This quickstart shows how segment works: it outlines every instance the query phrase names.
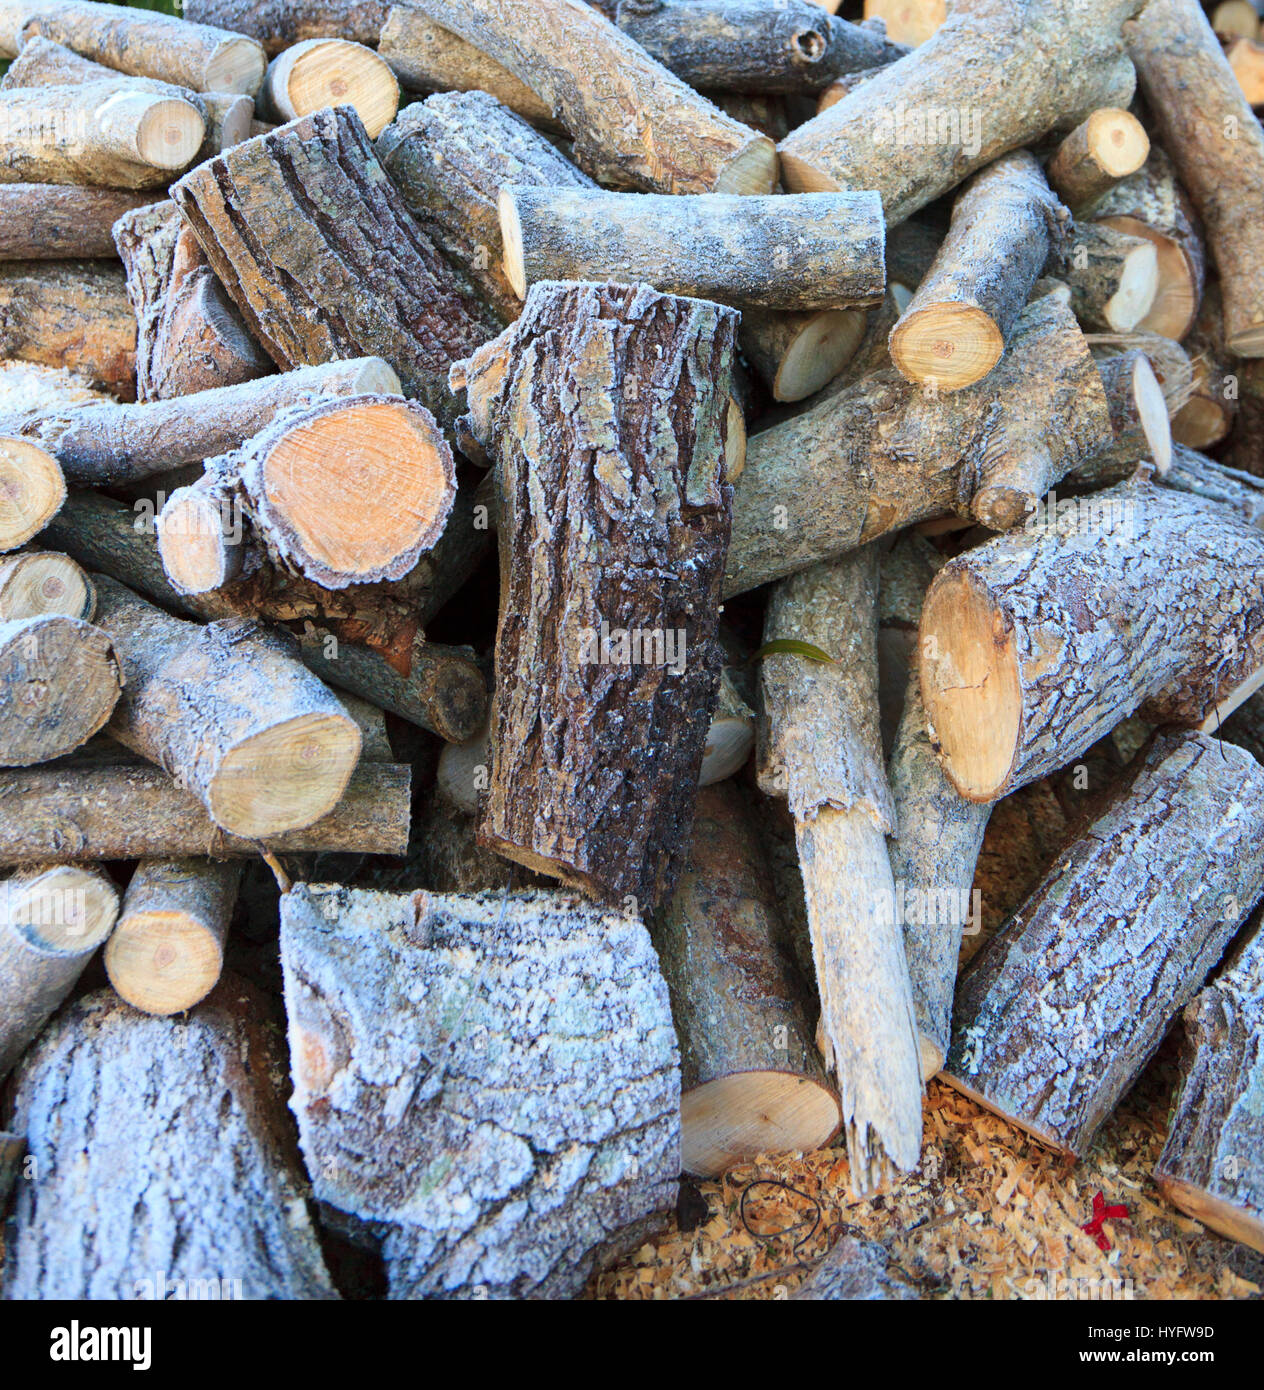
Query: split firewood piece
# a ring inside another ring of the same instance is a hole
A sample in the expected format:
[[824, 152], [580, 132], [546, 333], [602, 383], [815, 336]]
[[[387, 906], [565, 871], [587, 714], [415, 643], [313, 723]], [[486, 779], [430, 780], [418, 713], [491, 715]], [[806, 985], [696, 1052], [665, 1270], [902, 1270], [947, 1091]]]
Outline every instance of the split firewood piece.
[[120, 216], [147, 203], [150, 195], [137, 191], [50, 184], [0, 184], [0, 259], [8, 261], [112, 258], [116, 253], [111, 229]]
[[333, 808], [343, 791], [360, 753], [360, 731], [330, 691], [300, 663], [288, 644], [251, 623], [227, 621], [202, 627], [165, 614], [112, 580], [99, 575], [97, 623], [115, 644], [124, 669], [125, 689], [109, 731], [135, 752], [165, 768], [199, 798], [217, 824], [242, 837], [259, 838], [309, 826]]
[[1104, 195], [1093, 213], [1107, 227], [1154, 242], [1158, 259], [1159, 280], [1153, 307], [1138, 327], [1179, 341], [1191, 329], [1201, 301], [1205, 276], [1205, 256], [1201, 223], [1166, 154], [1156, 145], [1140, 172], [1121, 181]]
[[959, 513], [998, 529], [1021, 522], [1051, 486], [1098, 451], [1111, 436], [1109, 410], [1100, 375], [1071, 311], [1051, 295], [1024, 308], [1008, 351], [983, 383], [952, 393], [925, 393], [888, 367], [827, 393], [818, 405], [749, 439], [744, 470], [735, 487], [733, 524], [725, 586], [729, 596], [844, 553], [877, 537], [920, 521]]
[[560, 893], [470, 896], [386, 893], [302, 884], [281, 898], [281, 950], [294, 1092], [291, 1102], [316, 1198], [380, 1232], [391, 1297], [567, 1298], [578, 1295], [597, 1259], [634, 1248], [676, 1202], [680, 1154], [680, 1072], [668, 996], [648, 934], [638, 919], [599, 909]]
[[168, 1299], [178, 1289], [188, 1298], [336, 1300], [304, 1198], [307, 1187], [281, 1097], [284, 1068], [261, 995], [230, 979], [185, 1020], [145, 1017], [106, 989], [81, 999], [54, 1022], [17, 1072], [13, 1106], [15, 1128], [24, 1133], [39, 1180], [20, 1184], [5, 1268], [5, 1297], [16, 1299]]
[[42, 409], [0, 421], [0, 436], [9, 448], [16, 442], [43, 449], [57, 460], [69, 481], [88, 486], [115, 486], [164, 472], [182, 463], [200, 462], [233, 449], [266, 426], [280, 412], [295, 405], [331, 397], [371, 393], [398, 394], [401, 382], [392, 368], [378, 357], [337, 361], [166, 400], [127, 405], [92, 403]]
[[879, 19], [884, 21], [887, 36], [890, 41], [916, 47], [925, 42], [942, 26], [948, 17], [949, 0], [864, 0], [864, 19]]
[[0, 14], [0, 54], [15, 57], [29, 38], [39, 35], [65, 45], [83, 56], [122, 72], [164, 81], [197, 92], [225, 92], [255, 95], [263, 79], [267, 60], [260, 45], [250, 37], [148, 10], [134, 10], [88, 0], [7, 0]]
[[[21, 88], [0, 91], [0, 117], [4, 128], [0, 140], [0, 183], [84, 184], [133, 189], [160, 186], [189, 165], [202, 145], [206, 126], [200, 111], [184, 99], [141, 90], [122, 90], [115, 81], [72, 86]], [[67, 132], [66, 138], [50, 141], [49, 128]]]
[[400, 101], [399, 83], [389, 65], [370, 48], [341, 37], [307, 39], [288, 48], [271, 61], [257, 102], [260, 117], [280, 124], [331, 106], [349, 106], [357, 112], [371, 140], [376, 138], [395, 117]]
[[1091, 222], [1076, 223], [1055, 266], [1058, 274], [1071, 289], [1071, 305], [1085, 330], [1127, 333], [1139, 327], [1152, 312], [1161, 285], [1157, 247], [1148, 239], [1123, 232], [1114, 227]]
[[791, 133], [780, 147], [783, 181], [792, 192], [868, 188], [880, 192], [888, 223], [899, 222], [1002, 154], [1029, 143], [1057, 126], [1073, 126], [1101, 106], [1129, 106], [1136, 77], [1123, 45], [1120, 25], [1140, 9], [1142, 0], [1103, 0], [1087, 18], [1072, 0], [973, 0], [955, 6], [947, 21], [930, 40]]
[[820, 89], [844, 72], [878, 67], [895, 60], [907, 51], [901, 43], [891, 43], [870, 28], [835, 18], [808, 0], [789, 0], [772, 6], [756, 0], [623, 0], [613, 5], [612, 17], [619, 28], [666, 68], [697, 91], [806, 94]]
[[465, 385], [469, 410], [461, 426], [497, 462], [501, 586], [492, 731], [493, 771], [480, 830], [481, 841], [508, 858], [613, 902], [632, 896], [646, 910], [667, 899], [687, 843], [695, 789], [721, 665], [715, 628], [730, 516], [728, 453], [735, 443], [730, 417], [737, 312], [712, 303], [659, 294], [644, 286], [548, 284], [533, 288], [517, 323], [452, 370], [453, 389]]
[[1159, 1045], [1173, 1018], [1195, 993], [1251, 909], [1264, 883], [1264, 772], [1246, 752], [1199, 734], [1160, 736], [1142, 763], [1135, 779], [1083, 836], [1067, 847], [1009, 924], [981, 950], [964, 973], [956, 998], [957, 1018], [943, 1076], [955, 1087], [1055, 1149], [1078, 1158]]
[[[1109, 406], [1111, 422], [1111, 442], [1066, 477], [1074, 486], [1099, 486], [1121, 481], [1131, 476], [1142, 459], [1151, 460], [1160, 476], [1171, 466], [1173, 441], [1167, 388], [1160, 384], [1146, 351], [1134, 348], [1097, 362]], [[1192, 373], [1185, 369], [1183, 390], [1187, 390]]]
[[1150, 142], [1140, 121], [1127, 110], [1109, 107], [1095, 111], [1063, 140], [1046, 166], [1045, 173], [1051, 187], [1077, 218], [1087, 216], [1104, 195], [1121, 179], [1135, 173], [1144, 165], [1150, 150]]
[[171, 860], [143, 860], [138, 866], [125, 895], [118, 922], [104, 952], [104, 963], [111, 983], [122, 998], [142, 1012], [159, 1016], [185, 1012], [206, 997], [219, 981], [223, 964], [223, 946], [241, 878], [241, 862], [191, 858]]
[[935, 579], [926, 598], [921, 625], [922, 691], [931, 735], [954, 787], [971, 799], [989, 802], [1072, 761], [1124, 719], [1138, 710], [1149, 723], [1212, 728], [1260, 683], [1264, 638], [1254, 618], [1264, 571], [1264, 536], [1229, 510], [1203, 499], [1137, 480], [1085, 498], [1074, 508], [1057, 510], [1044, 525], [994, 539], [950, 561]]
[[1224, 439], [1232, 428], [1238, 407], [1241, 367], [1226, 350], [1220, 284], [1214, 284], [1207, 287], [1196, 322], [1185, 342], [1193, 370], [1190, 396], [1172, 420], [1173, 437], [1180, 443], [1195, 449], [1206, 449]]
[[[165, 570], [178, 590], [194, 594], [219, 588], [241, 571], [246, 545], [263, 548], [269, 562], [331, 589], [403, 578], [442, 534], [456, 494], [453, 453], [428, 409], [401, 396], [359, 395], [300, 406], [283, 413], [234, 452], [208, 461], [203, 481], [174, 491], [157, 519], [158, 545]], [[235, 509], [250, 522], [250, 541], [245, 542], [241, 526], [224, 526]]]
[[106, 261], [13, 261], [0, 264], [0, 355], [73, 370], [90, 383], [127, 400], [135, 399], [136, 323], [119, 265]]
[[840, 1128], [839, 1102], [824, 1073], [802, 997], [803, 985], [779, 943], [783, 933], [773, 888], [739, 788], [721, 785], [700, 793], [689, 856], [671, 903], [655, 916], [651, 931], [670, 993], [673, 1018], [680, 1043], [682, 1080], [681, 1121], [682, 1162], [685, 1172], [710, 1177], [762, 1153], [809, 1152], [826, 1146]]
[[100, 868], [58, 864], [38, 864], [19, 869], [0, 884], [0, 1043], [0, 1079], [8, 1073], [72, 989], [92, 955], [112, 931], [119, 908], [118, 893], [108, 876]]
[[1254, 109], [1264, 105], [1264, 44], [1252, 39], [1241, 38], [1231, 43], [1225, 50], [1225, 57], [1247, 103]]
[[216, 271], [255, 335], [282, 368], [375, 353], [395, 367], [407, 392], [443, 419], [452, 415], [445, 379], [449, 364], [492, 336], [500, 325], [418, 225], [379, 162], [359, 117], [347, 107], [320, 111], [244, 143], [197, 167], [170, 190]]
[[439, 24], [475, 44], [531, 88], [573, 136], [576, 163], [595, 178], [665, 193], [771, 193], [777, 178], [777, 158], [773, 142], [733, 120], [650, 57], [643, 48], [582, 0], [423, 0], [416, 7]]
[[1185, 1008], [1180, 1088], [1165, 1145], [1154, 1171], [1155, 1182], [1169, 1201], [1212, 1230], [1264, 1253], [1264, 1117], [1253, 1100], [1264, 1083], [1264, 933], [1257, 928], [1227, 968]]
[[254, 341], [209, 266], [199, 245], [170, 200], [128, 212], [115, 224], [114, 239], [127, 276], [127, 288], [137, 323], [136, 388], [138, 400], [146, 401], [233, 385], [271, 373], [272, 361]]
[[107, 632], [80, 619], [57, 614], [45, 614], [0, 623], [0, 767], [24, 766], [50, 760], [76, 749], [106, 724], [117, 704], [124, 681], [118, 656]]
[[[917, 1030], [922, 1079], [927, 1080], [938, 1072], [948, 1049], [959, 951], [966, 923], [978, 926], [978, 908], [972, 892], [976, 866], [992, 806], [965, 800], [946, 779], [928, 733], [920, 689], [919, 662], [911, 661], [904, 706], [887, 771], [894, 802], [894, 832], [887, 843], [895, 891], [892, 915], [902, 932]], [[889, 612], [898, 607], [900, 619], [916, 634], [925, 590], [943, 562], [930, 545], [919, 537], [907, 536], [881, 560], [882, 607]]]
[[883, 218], [879, 198], [870, 192], [758, 197], [706, 194], [691, 197], [584, 190], [505, 186], [500, 190], [499, 205], [506, 277], [521, 298], [537, 282], [552, 280], [614, 280], [627, 284], [647, 283], [665, 292], [693, 296], [741, 307], [799, 310], [863, 307], [880, 302], [885, 288]]
[[999, 360], [1046, 261], [1058, 255], [1071, 218], [1051, 191], [1033, 155], [1022, 149], [1003, 157], [971, 179], [954, 204], [951, 226], [933, 262], [890, 335], [890, 352], [893, 363], [908, 380], [952, 392], [984, 378]]
[[36, 445], [20, 439], [0, 435], [0, 553], [10, 551], [24, 544], [41, 531], [57, 513], [66, 498], [66, 486], [60, 465], [54, 456]]
[[555, 126], [551, 106], [509, 71], [474, 44], [435, 23], [410, 4], [392, 6], [380, 34], [378, 53], [389, 64], [405, 89], [431, 93], [480, 91], [491, 95], [521, 117], [539, 125]]
[[790, 1296], [791, 1300], [818, 1301], [907, 1301], [919, 1298], [917, 1288], [907, 1280], [892, 1261], [885, 1247], [876, 1242], [849, 1235], [839, 1237], [811, 1274]]
[[511, 322], [521, 312], [521, 300], [505, 275], [498, 199], [504, 185], [595, 189], [596, 185], [545, 138], [503, 103], [484, 91], [442, 92], [407, 107], [377, 140], [376, 152], [416, 218], [453, 263], [463, 269], [503, 322]]
[[770, 599], [764, 634], [767, 643], [809, 644], [830, 657], [828, 663], [793, 652], [768, 653], [760, 668], [765, 719], [760, 725], [759, 783], [767, 795], [786, 799], [793, 817], [821, 1008], [822, 1049], [839, 1082], [851, 1180], [858, 1193], [871, 1193], [896, 1169], [911, 1171], [918, 1162], [922, 1120], [917, 1035], [901, 933], [893, 912], [896, 896], [885, 836], [894, 829], [894, 806], [883, 768], [877, 701], [876, 616], [877, 556], [868, 548], [831, 564], [815, 566], [779, 584]]
[[[1173, 445], [1171, 467], [1158, 479], [1164, 486], [1196, 495], [1232, 508], [1248, 524], [1264, 530], [1264, 479], [1226, 466], [1182, 445]], [[1239, 708], [1239, 713], [1253, 706], [1259, 708], [1264, 705], [1259, 696], [1252, 695]]]
[[1217, 35], [1253, 39], [1259, 37], [1261, 26], [1260, 7], [1256, 0], [1221, 0], [1211, 11], [1210, 19], [1213, 30]]
[[265, 850], [278, 854], [323, 852], [404, 855], [409, 841], [411, 771], [407, 765], [363, 762], [352, 773], [344, 795], [330, 812], [306, 828], [260, 839], [247, 839], [226, 833], [211, 820], [201, 802], [160, 769], [131, 761], [123, 764], [0, 773], [0, 865], [22, 865], [41, 859], [82, 862], [154, 858], [216, 857], [250, 858]]
[[1143, 20], [1131, 26], [1128, 39], [1141, 84], [1162, 141], [1203, 221], [1210, 251], [1219, 271], [1223, 302], [1226, 348], [1239, 357], [1264, 357], [1264, 133], [1223, 55], [1221, 47], [1196, 0], [1150, 0]]
[[762, 377], [776, 402], [792, 402], [804, 399], [826, 386], [853, 358], [865, 334], [868, 316], [863, 309], [833, 309], [793, 312], [745, 308], [738, 336], [743, 352]]
[[390, 0], [185, 0], [181, 12], [186, 20], [246, 34], [258, 40], [270, 55], [307, 39], [341, 37], [366, 45], [374, 45], [392, 7]]
[[91, 581], [79, 565], [69, 556], [51, 551], [33, 551], [0, 558], [0, 621], [7, 622], [49, 615], [60, 615], [90, 623], [95, 611], [96, 593]]

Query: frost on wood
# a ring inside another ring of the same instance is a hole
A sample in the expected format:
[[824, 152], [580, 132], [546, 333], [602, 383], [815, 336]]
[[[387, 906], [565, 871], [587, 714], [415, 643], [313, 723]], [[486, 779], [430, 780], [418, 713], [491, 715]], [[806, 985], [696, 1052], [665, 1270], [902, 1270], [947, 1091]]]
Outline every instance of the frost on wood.
[[648, 935], [641, 923], [554, 893], [464, 896], [388, 894], [323, 885], [297, 887], [282, 898], [282, 953], [294, 1092], [291, 1100], [316, 1197], [368, 1224], [380, 1235], [393, 1297], [567, 1297], [577, 1295], [600, 1253], [629, 1249], [675, 1201], [679, 1148], [680, 1074], [667, 994]]

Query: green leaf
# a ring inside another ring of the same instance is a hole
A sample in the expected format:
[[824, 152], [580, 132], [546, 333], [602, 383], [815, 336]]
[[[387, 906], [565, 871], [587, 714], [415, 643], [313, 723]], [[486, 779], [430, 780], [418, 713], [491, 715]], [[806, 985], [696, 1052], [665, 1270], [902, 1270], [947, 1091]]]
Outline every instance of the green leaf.
[[765, 644], [754, 653], [750, 659], [752, 662], [770, 655], [783, 653], [797, 655], [815, 662], [834, 665], [839, 664], [836, 659], [815, 645], [802, 641], [791, 639], [776, 639]]

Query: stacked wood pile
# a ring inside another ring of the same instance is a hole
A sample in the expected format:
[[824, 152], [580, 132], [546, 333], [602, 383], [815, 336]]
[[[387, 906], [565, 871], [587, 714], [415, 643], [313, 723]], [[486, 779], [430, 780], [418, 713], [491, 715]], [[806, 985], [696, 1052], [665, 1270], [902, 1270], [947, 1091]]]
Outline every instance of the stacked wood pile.
[[[0, 1202], [12, 1204], [2, 1275], [10, 1298], [135, 1298], [136, 1271], [258, 1298], [552, 1298], [779, 1289], [805, 1299], [937, 1297], [978, 1292], [942, 1250], [914, 1259], [898, 1213], [943, 1227], [966, 1201], [1066, 1222], [1074, 1163], [1093, 1173], [1162, 1059], [1175, 1096], [1144, 1175], [1161, 1218], [1264, 1249], [1264, 147], [1259, 16], [1251, 4], [1165, 0], [961, 0], [833, 5], [800, 0], [186, 0], [181, 18], [89, 0], [0, 0], [0, 706]], [[815, 1223], [781, 1263], [732, 1260], [730, 1216], [758, 1241], [759, 1200]], [[1078, 1270], [1017, 1220], [1026, 1283], [992, 1282], [1001, 1295], [1042, 1297]], [[947, 1183], [948, 1125], [980, 1125], [1012, 1158], [966, 1143], [975, 1178]], [[713, 1180], [704, 1233], [689, 1245], [688, 1195]]]

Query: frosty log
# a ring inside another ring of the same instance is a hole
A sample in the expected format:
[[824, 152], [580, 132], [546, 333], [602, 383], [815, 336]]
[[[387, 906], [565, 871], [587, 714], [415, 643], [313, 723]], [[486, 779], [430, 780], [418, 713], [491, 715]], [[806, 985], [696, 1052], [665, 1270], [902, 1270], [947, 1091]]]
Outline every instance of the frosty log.
[[138, 191], [44, 184], [10, 183], [0, 185], [0, 260], [44, 260], [109, 258], [116, 254], [111, 228], [121, 215], [147, 203], [151, 195]]
[[280, 124], [334, 105], [354, 108], [371, 140], [376, 138], [394, 118], [399, 106], [399, 85], [389, 65], [370, 48], [341, 37], [309, 38], [286, 49], [270, 62], [257, 105], [260, 117]]
[[1095, 111], [1063, 140], [1046, 166], [1046, 176], [1050, 185], [1076, 217], [1087, 216], [1100, 199], [1121, 179], [1137, 172], [1145, 162], [1150, 150], [1150, 143], [1143, 126], [1129, 111], [1107, 107]]
[[368, 45], [376, 44], [383, 23], [392, 7], [388, 0], [185, 0], [181, 12], [186, 20], [246, 34], [259, 41], [270, 55], [310, 38], [340, 37]]
[[321, 885], [297, 887], [282, 898], [282, 956], [294, 1094], [291, 1101], [316, 1198], [380, 1231], [392, 1298], [561, 1298], [577, 1296], [598, 1257], [632, 1249], [675, 1202], [680, 1158], [680, 1074], [667, 994], [648, 935], [638, 920], [595, 909], [563, 894], [527, 893], [508, 898], [379, 893]]
[[864, 336], [868, 315], [861, 309], [784, 312], [746, 308], [743, 312], [739, 335], [742, 350], [764, 380], [776, 402], [792, 402], [808, 397], [832, 381], [850, 362]]
[[95, 611], [96, 593], [91, 581], [77, 563], [68, 556], [51, 551], [31, 551], [0, 558], [0, 620], [5, 622], [55, 614], [90, 622]]
[[45, 450], [25, 441], [0, 434], [0, 553], [10, 551], [32, 539], [56, 514], [66, 498], [65, 480], [57, 459]]
[[1141, 325], [1152, 311], [1158, 294], [1160, 281], [1157, 249], [1153, 242], [1098, 223], [1077, 223], [1069, 236], [1059, 261], [1055, 265], [1056, 272], [1071, 289], [1071, 305], [1084, 328], [1110, 333], [1127, 333]]

